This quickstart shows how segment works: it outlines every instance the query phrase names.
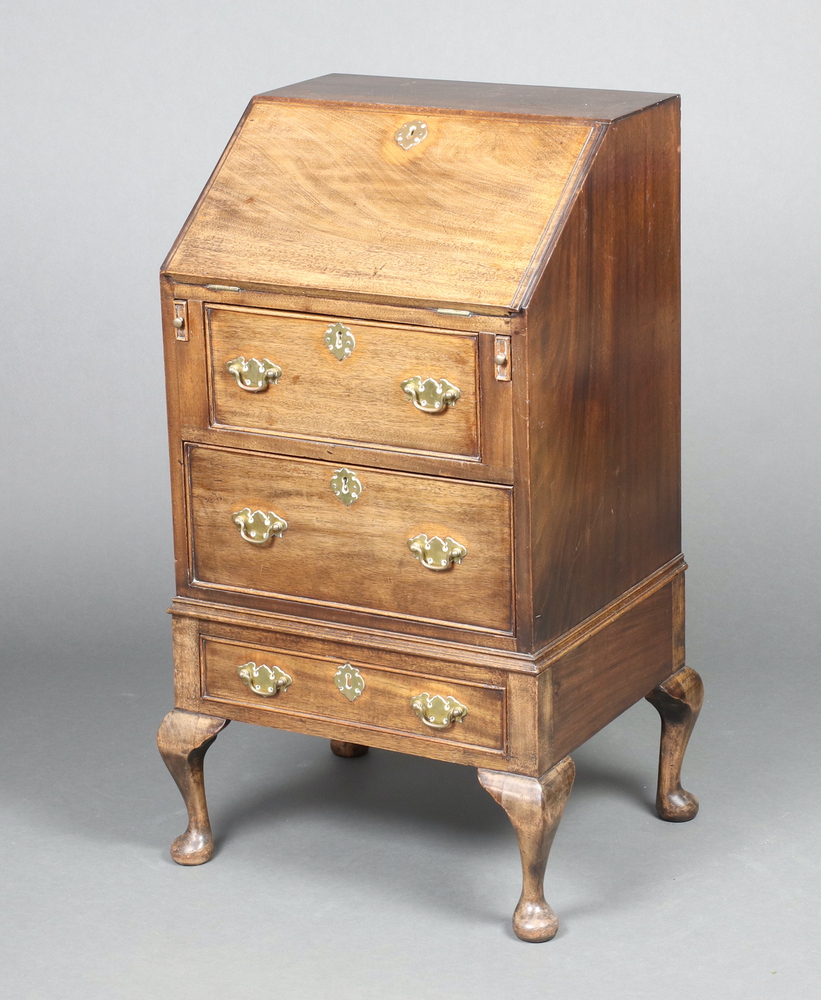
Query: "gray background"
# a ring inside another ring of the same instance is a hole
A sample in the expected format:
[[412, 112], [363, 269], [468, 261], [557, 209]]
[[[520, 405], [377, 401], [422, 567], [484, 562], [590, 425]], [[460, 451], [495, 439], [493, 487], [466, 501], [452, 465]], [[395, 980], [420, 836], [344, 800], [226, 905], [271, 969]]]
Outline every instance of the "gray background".
[[[2, 394], [2, 722], [0, 726], [0, 996], [11, 998], [298, 998], [348, 1000], [407, 998], [801, 998], [818, 996], [818, 725], [818, 200], [819, 9], [816, 3], [615, 0], [575, 2], [256, 2], [27, 2], [2, 9]], [[563, 921], [557, 939], [539, 947], [517, 942], [508, 927], [518, 892], [518, 854], [506, 819], [468, 769], [382, 752], [349, 763], [332, 758], [324, 741], [233, 724], [209, 753], [209, 792], [219, 854], [203, 869], [180, 869], [168, 860], [168, 843], [184, 826], [182, 803], [155, 750], [154, 730], [171, 703], [168, 603], [173, 587], [157, 269], [252, 93], [333, 71], [683, 93], [684, 549], [690, 563], [688, 659], [705, 677], [709, 696], [686, 763], [686, 782], [701, 798], [702, 812], [691, 825], [665, 825], [651, 814], [658, 720], [649, 705], [638, 705], [575, 754], [579, 772], [548, 870], [548, 896]]]

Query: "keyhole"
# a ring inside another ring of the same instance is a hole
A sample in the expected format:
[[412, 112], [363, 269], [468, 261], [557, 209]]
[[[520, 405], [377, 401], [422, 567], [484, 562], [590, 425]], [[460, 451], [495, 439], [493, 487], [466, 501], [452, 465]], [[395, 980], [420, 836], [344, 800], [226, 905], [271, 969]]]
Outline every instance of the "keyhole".
[[336, 335], [336, 339], [335, 346], [340, 349], [343, 345], [341, 331], [337, 331]]
[[342, 482], [342, 493], [346, 494], [349, 492], [348, 487], [348, 477], [343, 475]]

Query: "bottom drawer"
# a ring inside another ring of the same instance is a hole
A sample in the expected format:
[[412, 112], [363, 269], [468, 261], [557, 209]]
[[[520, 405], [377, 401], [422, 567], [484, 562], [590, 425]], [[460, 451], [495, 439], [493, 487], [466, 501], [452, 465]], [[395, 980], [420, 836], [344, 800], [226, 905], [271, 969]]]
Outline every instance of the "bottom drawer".
[[311, 655], [275, 646], [249, 645], [227, 639], [201, 636], [202, 701], [249, 706], [275, 714], [348, 723], [379, 730], [414, 735], [497, 751], [505, 748], [505, 688], [394, 669], [355, 658], [348, 660], [319, 655]]

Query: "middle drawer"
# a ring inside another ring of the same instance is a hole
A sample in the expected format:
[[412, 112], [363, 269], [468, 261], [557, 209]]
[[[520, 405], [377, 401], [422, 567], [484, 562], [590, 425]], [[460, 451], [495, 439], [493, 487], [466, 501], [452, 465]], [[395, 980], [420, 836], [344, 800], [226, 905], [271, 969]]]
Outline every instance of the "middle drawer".
[[470, 626], [510, 635], [513, 629], [512, 487], [452, 480], [361, 467], [341, 468], [328, 463], [189, 444], [186, 449], [189, 532], [189, 576], [193, 585], [380, 612], [399, 617]]

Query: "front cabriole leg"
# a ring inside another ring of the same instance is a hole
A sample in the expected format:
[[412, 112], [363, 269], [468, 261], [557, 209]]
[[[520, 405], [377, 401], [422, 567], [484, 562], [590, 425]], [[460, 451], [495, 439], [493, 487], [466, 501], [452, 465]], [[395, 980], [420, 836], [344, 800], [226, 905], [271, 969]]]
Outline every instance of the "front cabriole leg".
[[185, 832], [174, 840], [171, 847], [171, 858], [180, 865], [197, 865], [207, 862], [213, 854], [213, 842], [206, 802], [203, 773], [204, 756], [220, 731], [228, 724], [228, 720], [175, 709], [164, 718], [159, 729], [157, 740], [160, 753], [183, 797], [189, 815], [189, 823]]
[[662, 724], [656, 807], [660, 817], [668, 821], [681, 822], [690, 820], [697, 814], [699, 806], [697, 798], [681, 787], [681, 771], [684, 754], [703, 702], [704, 693], [702, 680], [696, 671], [686, 666], [678, 671], [647, 695], [647, 699], [660, 713]]
[[505, 810], [516, 832], [521, 856], [523, 879], [522, 893], [513, 917], [513, 928], [517, 936], [525, 941], [542, 942], [554, 937], [558, 928], [558, 918], [544, 899], [543, 881], [550, 849], [574, 781], [576, 767], [570, 757], [566, 757], [542, 777], [538, 778], [484, 769], [478, 771], [480, 783]]

